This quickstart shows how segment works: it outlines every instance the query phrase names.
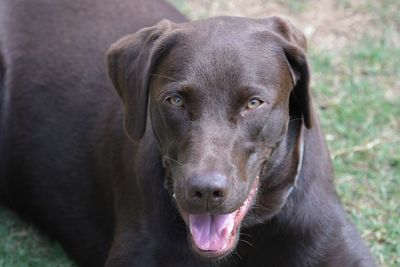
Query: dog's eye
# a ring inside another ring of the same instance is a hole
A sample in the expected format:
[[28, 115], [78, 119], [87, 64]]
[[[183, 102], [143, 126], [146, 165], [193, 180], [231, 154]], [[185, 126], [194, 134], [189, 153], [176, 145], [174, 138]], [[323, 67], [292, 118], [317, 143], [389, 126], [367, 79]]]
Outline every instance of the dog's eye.
[[260, 100], [256, 98], [253, 98], [249, 100], [246, 107], [248, 109], [254, 109], [260, 106], [263, 102]]
[[169, 97], [167, 100], [173, 105], [179, 107], [183, 107], [184, 103], [183, 98], [177, 95], [176, 95]]

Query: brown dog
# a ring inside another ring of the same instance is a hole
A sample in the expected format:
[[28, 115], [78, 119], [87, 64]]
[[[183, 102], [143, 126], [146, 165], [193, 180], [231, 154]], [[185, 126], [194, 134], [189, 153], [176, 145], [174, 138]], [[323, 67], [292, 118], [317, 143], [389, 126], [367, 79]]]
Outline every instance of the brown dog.
[[[1, 196], [5, 201], [58, 239], [74, 259], [82, 266], [148, 266], [374, 266], [373, 260], [354, 227], [347, 219], [333, 186], [331, 161], [318, 121], [312, 110], [305, 38], [292, 24], [281, 18], [254, 19], [225, 17], [189, 22], [170, 6], [158, 1], [117, 1], [115, 5], [105, 1], [80, 0], [73, 3], [57, 1], [38, 1], [33, 7], [28, 0], [7, 0], [0, 4], [0, 22], [2, 110], [2, 166], [5, 172], [1, 179]], [[101, 62], [107, 44], [116, 37], [154, 23], [163, 16], [182, 23], [178, 24], [165, 20], [118, 41], [108, 51], [108, 69], [112, 81], [123, 103], [123, 107], [111, 89]]]

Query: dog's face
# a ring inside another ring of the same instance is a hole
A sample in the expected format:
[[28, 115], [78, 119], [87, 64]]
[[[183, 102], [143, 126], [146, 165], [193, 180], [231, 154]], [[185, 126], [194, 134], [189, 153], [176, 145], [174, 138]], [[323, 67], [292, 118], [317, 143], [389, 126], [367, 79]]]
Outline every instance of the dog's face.
[[301, 157], [301, 124], [291, 126], [290, 122], [303, 118], [308, 128], [311, 124], [308, 89], [308, 70], [304, 54], [305, 41], [301, 34], [287, 22], [278, 18], [259, 20], [226, 17], [178, 25], [165, 21], [120, 41], [112, 47], [109, 53], [109, 70], [114, 83], [125, 104], [125, 128], [132, 139], [140, 139], [145, 129], [146, 121], [150, 125], [159, 147], [165, 171], [165, 187], [176, 200], [176, 204], [188, 228], [189, 241], [194, 251], [206, 258], [222, 258], [236, 247], [241, 225], [250, 225], [247, 214], [256, 200], [266, 208], [261, 212], [253, 211], [258, 223], [275, 215], [284, 204], [288, 191], [294, 183]]

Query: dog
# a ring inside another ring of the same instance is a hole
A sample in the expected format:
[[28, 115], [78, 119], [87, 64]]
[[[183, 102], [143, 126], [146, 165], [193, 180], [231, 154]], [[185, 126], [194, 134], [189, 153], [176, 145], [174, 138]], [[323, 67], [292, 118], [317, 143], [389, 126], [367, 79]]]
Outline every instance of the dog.
[[317, 116], [313, 110], [309, 86], [310, 74], [306, 53], [307, 48], [305, 36], [286, 19], [275, 17], [256, 19], [233, 17], [219, 17], [191, 22], [170, 5], [160, 0], [138, 1], [78, 0], [74, 1], [48, 0], [5, 0], [0, 3], [0, 34], [1, 160], [0, 193], [2, 201], [58, 241], [79, 266], [105, 266], [110, 267], [147, 266], [376, 266], [354, 225], [347, 218], [333, 185], [331, 160]]

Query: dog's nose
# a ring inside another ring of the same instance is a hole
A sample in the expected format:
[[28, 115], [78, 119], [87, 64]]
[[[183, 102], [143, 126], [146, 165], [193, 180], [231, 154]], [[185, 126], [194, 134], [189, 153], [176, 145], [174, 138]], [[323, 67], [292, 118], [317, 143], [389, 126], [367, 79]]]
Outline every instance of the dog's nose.
[[195, 175], [189, 178], [187, 184], [187, 196], [188, 200], [197, 206], [201, 206], [211, 208], [211, 207], [221, 203], [226, 199], [228, 192], [228, 181], [227, 177], [221, 174], [216, 172], [209, 173], [197, 175]]

